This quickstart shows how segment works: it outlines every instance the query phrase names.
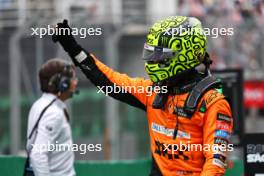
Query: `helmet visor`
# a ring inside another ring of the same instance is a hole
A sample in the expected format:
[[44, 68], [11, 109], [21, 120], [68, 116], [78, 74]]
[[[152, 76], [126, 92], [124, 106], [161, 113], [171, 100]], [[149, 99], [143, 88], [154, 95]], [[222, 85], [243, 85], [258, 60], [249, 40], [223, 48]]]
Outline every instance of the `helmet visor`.
[[148, 45], [145, 42], [144, 46], [143, 53], [143, 60], [148, 61], [146, 62], [151, 62], [155, 63], [162, 62], [166, 61], [176, 56], [176, 52], [171, 49], [168, 48], [156, 47]]

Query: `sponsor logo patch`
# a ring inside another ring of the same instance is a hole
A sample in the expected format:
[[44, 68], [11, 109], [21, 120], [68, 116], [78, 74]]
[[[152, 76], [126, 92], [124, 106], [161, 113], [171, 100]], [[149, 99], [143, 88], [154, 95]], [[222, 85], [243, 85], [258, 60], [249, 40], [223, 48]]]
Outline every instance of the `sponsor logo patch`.
[[218, 113], [217, 116], [217, 120], [222, 121], [224, 121], [230, 123], [231, 121], [231, 117], [230, 117], [227, 115], [221, 114], [223, 113]]
[[178, 115], [179, 116], [187, 118], [191, 118], [192, 116], [186, 113], [182, 107], [175, 107], [174, 110], [174, 114]]
[[213, 164], [218, 166], [222, 168], [225, 168], [226, 166], [226, 164], [219, 159], [214, 158], [213, 160]]
[[222, 121], [216, 121], [216, 128], [219, 130], [224, 130], [230, 132], [231, 131], [230, 126], [229, 124]]
[[225, 144], [223, 145], [228, 145], [228, 141], [226, 139], [216, 138], [214, 140], [215, 145], [216, 144], [221, 144], [219, 145]]
[[226, 155], [228, 154], [224, 151], [222, 151], [218, 149], [219, 150], [215, 150], [213, 154], [225, 156], [224, 157], [228, 156]]
[[229, 132], [222, 130], [216, 130], [215, 132], [215, 136], [218, 137], [226, 139], [229, 139], [231, 135]]
[[226, 158], [225, 156], [218, 154], [214, 154], [213, 158], [215, 158], [221, 160], [223, 162], [225, 162]]
[[[172, 137], [174, 132], [174, 129], [170, 129], [163, 126], [155, 123], [153, 121], [151, 126], [152, 130], [152, 131]], [[182, 138], [189, 139], [191, 138], [190, 133], [179, 130], [178, 129], [177, 138]]]
[[189, 160], [190, 156], [186, 155], [186, 152], [181, 151], [175, 146], [177, 145], [171, 144], [167, 144], [160, 142], [156, 140], [155, 141], [155, 154], [159, 155], [160, 156], [165, 157], [170, 160], [179, 160], [177, 159], [186, 160], [184, 161]]
[[214, 92], [212, 92], [206, 99], [206, 103], [207, 105], [211, 103], [213, 100], [217, 98], [219, 93], [216, 91]]

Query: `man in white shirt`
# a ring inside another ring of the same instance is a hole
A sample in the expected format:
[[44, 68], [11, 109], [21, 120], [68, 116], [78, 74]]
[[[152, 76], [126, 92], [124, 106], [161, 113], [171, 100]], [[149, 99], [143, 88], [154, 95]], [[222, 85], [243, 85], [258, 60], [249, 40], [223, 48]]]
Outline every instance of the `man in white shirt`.
[[64, 101], [72, 97], [73, 94], [76, 90], [77, 84], [77, 80], [74, 66], [61, 59], [53, 59], [46, 62], [41, 68], [39, 72], [39, 79], [41, 88], [43, 95], [35, 102], [31, 108], [28, 119], [27, 144], [27, 151], [29, 155], [29, 160], [34, 172], [35, 176], [75, 176], [74, 163], [74, 152], [71, 150], [72, 142], [71, 130], [69, 122], [69, 118]]

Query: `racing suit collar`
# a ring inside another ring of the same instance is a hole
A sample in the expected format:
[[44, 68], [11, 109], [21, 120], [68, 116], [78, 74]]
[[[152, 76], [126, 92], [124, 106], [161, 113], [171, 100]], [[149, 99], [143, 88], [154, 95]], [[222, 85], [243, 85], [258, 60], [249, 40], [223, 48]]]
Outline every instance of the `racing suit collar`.
[[181, 75], [176, 77], [172, 77], [172, 78], [168, 80], [168, 89], [170, 94], [183, 94], [191, 91], [194, 86], [202, 79], [202, 76], [197, 70], [193, 69], [191, 70], [190, 70], [181, 74]]
[[189, 92], [190, 92], [197, 83], [198, 82], [193, 81], [195, 82], [192, 82], [188, 84], [181, 86], [169, 87], [168, 92], [169, 90], [169, 94], [174, 94], [172, 95], [176, 94], [174, 95], [183, 94]]

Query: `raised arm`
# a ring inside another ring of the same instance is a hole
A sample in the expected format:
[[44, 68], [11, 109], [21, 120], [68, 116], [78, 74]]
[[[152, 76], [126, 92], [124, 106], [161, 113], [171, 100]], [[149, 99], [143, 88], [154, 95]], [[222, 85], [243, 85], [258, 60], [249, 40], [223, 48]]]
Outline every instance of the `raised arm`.
[[[79, 45], [71, 34], [67, 34], [63, 35], [53, 35], [53, 41], [56, 42], [58, 41], [64, 49], [69, 55], [75, 64], [76, 66], [80, 67], [82, 71], [86, 76], [99, 90], [116, 99], [126, 103], [144, 110], [146, 109], [147, 94], [146, 91], [142, 91], [143, 89], [146, 90], [148, 86], [151, 86], [152, 82], [149, 80], [145, 80], [141, 78], [131, 78], [125, 74], [122, 74], [113, 70], [105, 65], [101, 62], [93, 55], [86, 51]], [[57, 30], [64, 29], [71, 30], [65, 19], [62, 23], [57, 23]], [[114, 89], [118, 89], [118, 91], [114, 91]]]

